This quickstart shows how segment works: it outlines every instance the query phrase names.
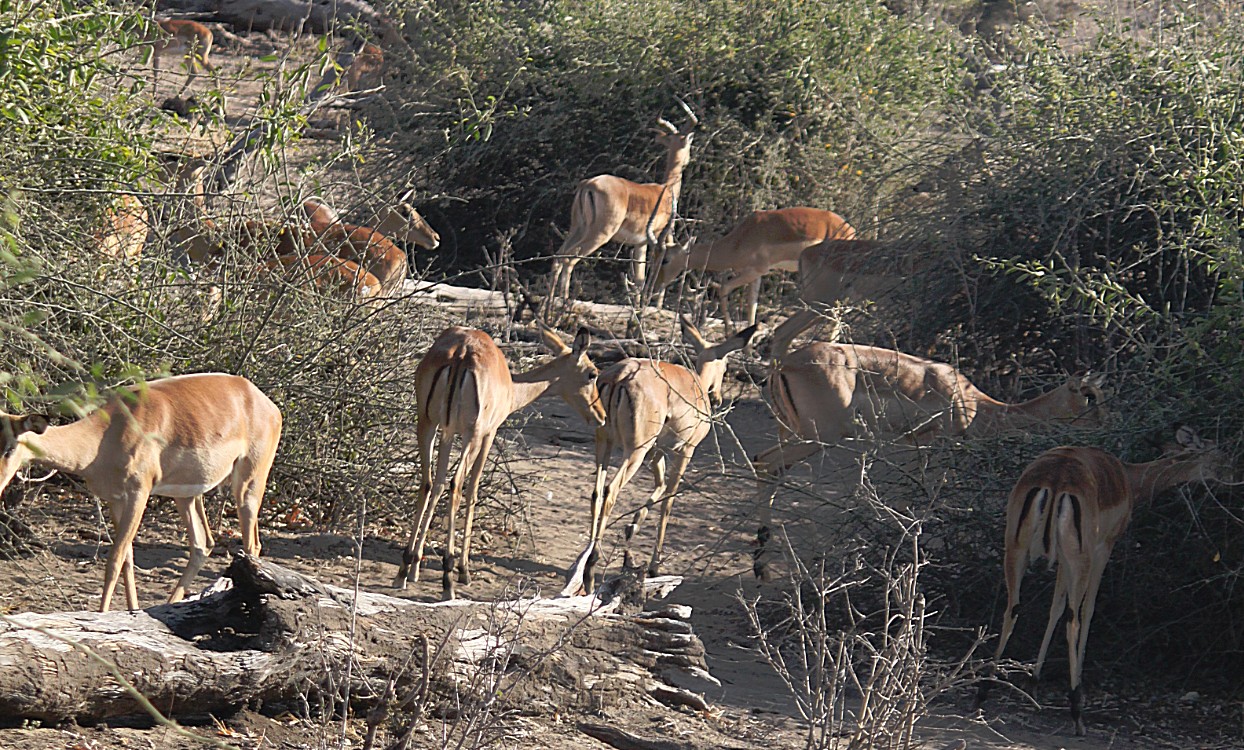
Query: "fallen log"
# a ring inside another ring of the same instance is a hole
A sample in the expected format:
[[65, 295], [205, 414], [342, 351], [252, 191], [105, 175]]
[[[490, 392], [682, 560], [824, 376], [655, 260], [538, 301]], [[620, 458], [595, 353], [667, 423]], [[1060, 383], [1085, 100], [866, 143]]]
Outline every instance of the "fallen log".
[[528, 711], [605, 704], [645, 697], [686, 705], [689, 692], [666, 683], [662, 676], [674, 671], [711, 685], [702, 644], [690, 629], [689, 608], [670, 606], [656, 612], [622, 613], [626, 602], [678, 583], [672, 578], [620, 582], [606, 601], [598, 597], [530, 598], [506, 601], [425, 603], [330, 587], [270, 562], [239, 553], [221, 579], [199, 599], [135, 612], [25, 614], [0, 616], [0, 721], [44, 720], [89, 722], [142, 715], [140, 704], [113, 675], [118, 674], [166, 715], [183, 717], [228, 712], [252, 702], [338, 705], [344, 700], [360, 711], [424, 685], [424, 709], [434, 712], [439, 704], [459, 713], [473, 701], [517, 705]]

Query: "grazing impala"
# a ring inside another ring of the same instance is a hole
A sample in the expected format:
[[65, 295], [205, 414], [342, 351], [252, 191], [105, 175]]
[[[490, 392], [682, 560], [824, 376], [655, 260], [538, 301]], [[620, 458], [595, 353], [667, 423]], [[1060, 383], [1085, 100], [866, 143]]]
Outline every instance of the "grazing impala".
[[79, 421], [63, 426], [50, 426], [42, 416], [18, 417], [0, 413], [0, 491], [7, 487], [17, 470], [32, 461], [84, 478], [88, 490], [107, 504], [114, 526], [113, 545], [108, 556], [100, 612], [106, 612], [123, 572], [127, 608], [138, 609], [132, 547], [150, 494], [173, 497], [188, 534], [189, 560], [168, 601], [179, 602], [210, 554], [213, 541], [202, 502], [202, 493], [229, 481], [237, 508], [243, 549], [254, 556], [260, 553], [258, 514], [281, 434], [282, 416], [278, 408], [248, 380], [232, 375], [209, 373], [166, 378], [117, 395], [108, 404]]
[[1053, 422], [1090, 426], [1100, 425], [1103, 417], [1102, 377], [1073, 377], [1057, 388], [1020, 404], [1006, 404], [985, 394], [955, 367], [889, 349], [817, 342], [797, 350], [775, 364], [767, 383], [767, 396], [779, 424], [779, 444], [752, 459], [768, 499], [762, 503], [754, 566], [756, 577], [766, 577], [765, 548], [770, 532], [771, 480], [791, 466], [855, 433], [856, 415], [875, 430], [898, 435], [911, 442], [922, 443], [938, 434], [977, 436]]
[[208, 61], [213, 42], [213, 32], [203, 24], [192, 20], [170, 19], [157, 19], [156, 23], [163, 33], [156, 36], [152, 41], [152, 64], [154, 69], [163, 69], [161, 58], [170, 55], [176, 59], [178, 65], [185, 64], [188, 74], [187, 86], [193, 81], [200, 69], [213, 71], [215, 67]]
[[101, 225], [93, 235], [95, 246], [102, 255], [117, 260], [132, 260], [138, 258], [141, 254], [149, 233], [149, 216], [146, 208], [137, 196], [130, 194], [122, 194], [104, 210]]
[[657, 274], [656, 287], [662, 288], [675, 280], [679, 274], [689, 269], [719, 273], [732, 272], [732, 276], [720, 282], [718, 291], [721, 314], [728, 328], [733, 328], [728, 303], [729, 294], [737, 288], [750, 284], [747, 313], [749, 325], [755, 325], [761, 277], [773, 270], [797, 271], [799, 258], [805, 249], [831, 239], [852, 240], [856, 235], [854, 228], [835, 212], [805, 207], [755, 211], [722, 238], [707, 242], [695, 242], [690, 247], [668, 252]]
[[[714, 346], [707, 343], [689, 321], [682, 319], [683, 335], [696, 351], [696, 368], [694, 372], [680, 365], [648, 359], [625, 358], [602, 373], [597, 384], [606, 415], [605, 424], [597, 430], [595, 483], [591, 507], [592, 515], [589, 542], [575, 566], [567, 586], [568, 593], [581, 587], [590, 593], [594, 583], [594, 569], [599, 556], [597, 547], [619, 494], [642, 465], [645, 458], [655, 448], [652, 466], [656, 486], [647, 504], [642, 505], [624, 531], [628, 543], [652, 507], [659, 501], [662, 505], [656, 543], [647, 569], [649, 575], [657, 575], [668, 520], [678, 486], [698, 444], [709, 434], [713, 418], [712, 401], [719, 401], [727, 354], [745, 347], [755, 331], [755, 325]], [[605, 478], [613, 448], [620, 447], [626, 458], [606, 488]], [[673, 464], [666, 476], [666, 453], [673, 455]], [[631, 567], [630, 552], [627, 548], [625, 566]]]
[[[408, 580], [418, 581], [426, 537], [447, 476], [454, 437], [462, 437], [462, 454], [450, 488], [450, 502], [446, 522], [446, 545], [442, 560], [442, 597], [448, 600], [457, 596], [453, 573], [456, 562], [459, 583], [470, 583], [469, 560], [473, 520], [479, 482], [489, 452], [499, 427], [509, 415], [545, 395], [559, 395], [591, 424], [603, 425], [605, 417], [596, 388], [597, 369], [585, 354], [591, 339], [587, 329], [580, 329], [570, 348], [549, 329], [541, 329], [546, 345], [556, 356], [551, 362], [521, 374], [510, 374], [505, 356], [486, 332], [455, 326], [442, 332], [414, 371], [418, 409], [417, 439], [421, 470], [418, 514], [394, 585], [404, 588]], [[464, 490], [467, 502], [461, 557], [455, 556], [455, 520]], [[435, 473], [431, 461], [440, 436]]]
[[[1069, 657], [1071, 713], [1077, 735], [1084, 735], [1082, 673], [1087, 639], [1102, 575], [1116, 541], [1126, 528], [1136, 507], [1152, 500], [1160, 492], [1182, 483], [1218, 481], [1230, 472], [1229, 458], [1211, 442], [1202, 440], [1191, 427], [1178, 428], [1175, 443], [1160, 460], [1144, 463], [1127, 463], [1102, 450], [1088, 447], [1060, 447], [1044, 452], [1024, 470], [1010, 494], [1007, 509], [1004, 574], [1008, 598], [995, 660], [1000, 659], [1017, 620], [1021, 580], [1030, 563], [1044, 559], [1057, 569], [1055, 588], [1046, 628], [1033, 673], [1038, 679], [1056, 626], [1070, 602], [1070, 614], [1066, 629]], [[985, 700], [988, 682], [981, 683], [977, 704]]]
[[[824, 308], [849, 299], [859, 300], [889, 291], [897, 287], [923, 265], [916, 259], [890, 258], [891, 248], [877, 241], [852, 239], [846, 240], [829, 239], [806, 249], [800, 254], [798, 264], [800, 297], [807, 307], [793, 314], [773, 331], [766, 348], [770, 356], [780, 359], [798, 334], [814, 323], [821, 314], [817, 308]], [[837, 326], [831, 340], [837, 338]]]
[[694, 128], [699, 122], [690, 108], [679, 100], [689, 119], [680, 129], [659, 117], [656, 141], [667, 148], [665, 177], [661, 183], [638, 183], [611, 175], [600, 175], [581, 182], [576, 191], [572, 205], [570, 229], [553, 263], [549, 290], [550, 298], [569, 299], [572, 273], [577, 264], [610, 241], [637, 246], [634, 255], [634, 280], [638, 288], [644, 288], [646, 275], [645, 244], [649, 238], [645, 228], [650, 223], [656, 233], [660, 233], [670, 220], [680, 194], [683, 172], [689, 161]]

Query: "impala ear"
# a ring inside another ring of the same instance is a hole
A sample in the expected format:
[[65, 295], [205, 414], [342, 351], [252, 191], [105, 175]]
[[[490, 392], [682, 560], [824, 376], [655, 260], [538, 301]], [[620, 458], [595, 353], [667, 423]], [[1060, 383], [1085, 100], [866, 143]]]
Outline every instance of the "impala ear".
[[759, 329], [759, 323], [756, 323], [735, 334], [734, 338], [740, 340], [740, 348], [745, 347], [748, 345]]
[[542, 340], [545, 346], [555, 355], [562, 355], [571, 352], [571, 350], [556, 333], [542, 322], [538, 322]]
[[581, 326], [577, 332], [572, 344], [572, 352], [577, 356], [586, 352], [591, 342], [591, 334], [589, 330], [586, 326]]
[[49, 426], [49, 422], [47, 418], [41, 415], [30, 415], [23, 418], [19, 424], [20, 428], [19, 432], [32, 432], [36, 434], [43, 434]]
[[684, 314], [680, 319], [682, 334], [685, 341], [690, 344], [696, 349], [697, 353], [706, 349], [710, 346], [703, 338], [699, 331]]
[[1205, 447], [1205, 441], [1199, 436], [1194, 428], [1186, 425], [1180, 425], [1177, 429], [1175, 435], [1175, 439], [1180, 447], [1191, 450], [1196, 449], [1201, 449]]

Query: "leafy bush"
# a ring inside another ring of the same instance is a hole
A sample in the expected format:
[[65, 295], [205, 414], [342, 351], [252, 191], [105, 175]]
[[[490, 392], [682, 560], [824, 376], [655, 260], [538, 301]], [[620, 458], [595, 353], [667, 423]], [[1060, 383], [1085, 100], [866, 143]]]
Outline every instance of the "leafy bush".
[[910, 182], [916, 134], [937, 123], [942, 106], [961, 93], [961, 65], [951, 38], [866, 0], [753, 2], [743, 0], [576, 3], [559, 0], [519, 3], [491, 0], [477, 3], [431, 2], [406, 15], [413, 40], [403, 86], [396, 94], [397, 115], [375, 119], [378, 130], [393, 133], [392, 147], [415, 163], [429, 165], [428, 191], [464, 202], [441, 207], [458, 236], [456, 263], [475, 267], [482, 259], [477, 249], [501, 232], [518, 229], [515, 248], [519, 260], [548, 255], [561, 244], [552, 227], [566, 229], [574, 185], [595, 174], [610, 173], [641, 181], [659, 180], [664, 154], [646, 132], [657, 116], [681, 117], [673, 97], [686, 97], [701, 119], [680, 207], [702, 237], [723, 232], [753, 209], [806, 204], [835, 209], [863, 227], [871, 223], [876, 201]]

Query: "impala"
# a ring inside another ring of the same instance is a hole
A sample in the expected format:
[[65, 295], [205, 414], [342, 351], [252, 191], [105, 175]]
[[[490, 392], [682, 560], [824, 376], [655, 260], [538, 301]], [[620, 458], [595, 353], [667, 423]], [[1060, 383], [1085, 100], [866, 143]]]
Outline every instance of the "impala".
[[[1116, 541], [1126, 528], [1136, 507], [1167, 489], [1189, 481], [1217, 481], [1231, 470], [1228, 457], [1211, 442], [1203, 440], [1187, 426], [1177, 429], [1176, 442], [1163, 458], [1148, 463], [1127, 463], [1102, 450], [1088, 447], [1059, 447], [1045, 452], [1026, 467], [1008, 497], [1004, 573], [1008, 597], [995, 662], [1000, 659], [1017, 620], [1021, 580], [1030, 563], [1044, 559], [1057, 569], [1055, 588], [1046, 628], [1033, 673], [1034, 679], [1038, 679], [1056, 626], [1070, 602], [1066, 634], [1069, 657], [1071, 714], [1077, 735], [1084, 735], [1082, 673], [1087, 639], [1102, 575]], [[988, 682], [981, 683], [977, 704], [985, 700]]]
[[549, 289], [550, 298], [569, 299], [572, 273], [577, 264], [610, 241], [636, 246], [633, 257], [634, 281], [640, 290], [644, 287], [646, 276], [645, 244], [647, 240], [645, 229], [651, 219], [655, 232], [659, 233], [669, 222], [680, 195], [683, 172], [689, 160], [694, 128], [699, 120], [688, 106], [679, 100], [689, 119], [680, 129], [660, 117], [657, 121], [656, 141], [667, 149], [665, 177], [661, 183], [637, 183], [611, 175], [600, 175], [580, 182], [573, 199], [569, 231], [553, 263]]
[[1103, 409], [1102, 376], [1071, 377], [1061, 386], [1022, 403], [1008, 404], [986, 395], [953, 366], [892, 350], [866, 346], [817, 342], [797, 350], [775, 364], [767, 383], [767, 396], [779, 424], [779, 444], [752, 459], [768, 501], [762, 503], [753, 570], [757, 577], [768, 577], [763, 557], [770, 532], [771, 480], [793, 465], [855, 433], [856, 415], [874, 430], [899, 435], [909, 442], [922, 443], [937, 435], [976, 436], [1049, 423], [1069, 423], [1087, 427], [1101, 424]]
[[118, 260], [131, 260], [139, 257], [147, 239], [150, 225], [148, 211], [139, 198], [131, 194], [121, 194], [104, 210], [101, 224], [92, 236], [99, 254]]
[[214, 71], [214, 66], [208, 61], [213, 42], [213, 32], [206, 26], [198, 21], [174, 19], [157, 19], [156, 23], [163, 33], [156, 36], [152, 41], [152, 64], [154, 69], [162, 69], [161, 57], [172, 54], [177, 60], [179, 65], [184, 64], [188, 72], [187, 86], [193, 81], [199, 69]]
[[799, 258], [805, 249], [831, 239], [851, 240], [855, 238], [855, 229], [835, 212], [805, 207], [796, 207], [776, 210], [755, 211], [724, 236], [710, 242], [694, 242], [690, 247], [667, 252], [657, 274], [656, 287], [663, 288], [688, 269], [719, 273], [732, 272], [732, 276], [720, 282], [718, 292], [721, 315], [728, 328], [733, 329], [728, 303], [729, 294], [737, 288], [750, 285], [747, 313], [749, 325], [755, 325], [761, 277], [773, 270], [797, 271]]
[[[673, 498], [697, 446], [711, 430], [714, 400], [719, 402], [727, 355], [746, 346], [757, 327], [751, 326], [718, 345], [709, 345], [689, 321], [682, 319], [683, 334], [696, 352], [694, 372], [680, 365], [655, 360], [626, 358], [604, 371], [597, 382], [606, 415], [604, 425], [597, 430], [595, 484], [592, 497], [589, 543], [573, 569], [567, 591], [579, 588], [581, 571], [581, 587], [590, 593], [594, 583], [594, 569], [599, 557], [597, 548], [612, 509], [623, 489], [655, 448], [651, 465], [656, 486], [648, 502], [639, 508], [624, 532], [628, 544], [653, 505], [661, 502], [661, 513], [654, 550], [647, 569], [649, 575], [657, 575]], [[606, 474], [614, 447], [620, 448], [625, 456], [622, 464], [606, 487]], [[666, 454], [673, 455], [672, 467], [666, 475]], [[629, 544], [625, 554], [625, 567], [631, 567]]]
[[[291, 224], [279, 225], [253, 221], [242, 222], [231, 232], [233, 245], [252, 251], [259, 250], [270, 259], [294, 255], [330, 255], [356, 263], [380, 281], [383, 296], [392, 296], [400, 291], [408, 270], [407, 256], [389, 237], [394, 237], [431, 249], [439, 245], [439, 236], [402, 197], [394, 206], [383, 208], [377, 215], [379, 225], [388, 231], [340, 222], [334, 210], [316, 199], [310, 199], [301, 206], [311, 226], [305, 229]], [[228, 243], [218, 225], [200, 212], [199, 220], [179, 226], [171, 235], [172, 243], [194, 263], [211, 264], [223, 258]]]
[[[793, 314], [771, 333], [767, 348], [770, 356], [780, 359], [796, 336], [815, 322], [820, 315], [818, 310], [848, 299], [862, 299], [889, 291], [898, 286], [921, 265], [915, 260], [889, 258], [891, 248], [877, 241], [845, 239], [830, 239], [805, 249], [799, 256], [798, 269], [800, 297], [807, 307]], [[837, 324], [832, 338], [837, 339]]]
[[[505, 356], [486, 332], [455, 326], [442, 332], [415, 369], [418, 418], [416, 433], [421, 469], [418, 514], [394, 584], [404, 589], [408, 580], [418, 581], [426, 537], [447, 476], [454, 437], [462, 437], [462, 454], [450, 488], [450, 504], [446, 520], [446, 546], [442, 558], [442, 597], [448, 600], [457, 596], [452, 573], [456, 563], [459, 583], [470, 584], [469, 560], [474, 512], [480, 477], [498, 429], [509, 415], [545, 395], [559, 395], [591, 424], [603, 425], [605, 417], [596, 388], [597, 369], [586, 356], [591, 334], [581, 328], [569, 348], [553, 331], [541, 329], [546, 346], [556, 355], [552, 361], [525, 373], [510, 374]], [[455, 522], [463, 491], [468, 499], [460, 558], [455, 552]], [[439, 435], [439, 448], [434, 472], [431, 458]]]
[[364, 79], [379, 82], [384, 68], [384, 55], [382, 49], [377, 45], [368, 43], [356, 52], [351, 63], [345, 71], [342, 82], [345, 92], [354, 92], [360, 90], [360, 84]]
[[363, 302], [382, 299], [382, 284], [374, 275], [361, 268], [357, 263], [329, 255], [286, 255], [265, 263], [264, 268], [272, 273], [278, 271], [293, 282], [308, 281], [322, 291], [341, 291]]
[[107, 562], [100, 611], [106, 613], [123, 572], [127, 605], [130, 610], [138, 609], [132, 546], [151, 494], [172, 497], [189, 536], [189, 560], [168, 601], [179, 602], [210, 554], [214, 544], [202, 503], [202, 493], [230, 481], [237, 509], [244, 551], [259, 555], [258, 514], [281, 434], [282, 412], [249, 380], [233, 375], [210, 373], [167, 378], [118, 394], [103, 407], [75, 423], [49, 427], [45, 417], [0, 415], [0, 491], [7, 487], [17, 470], [31, 461], [83, 478], [89, 491], [108, 505], [115, 532]]

